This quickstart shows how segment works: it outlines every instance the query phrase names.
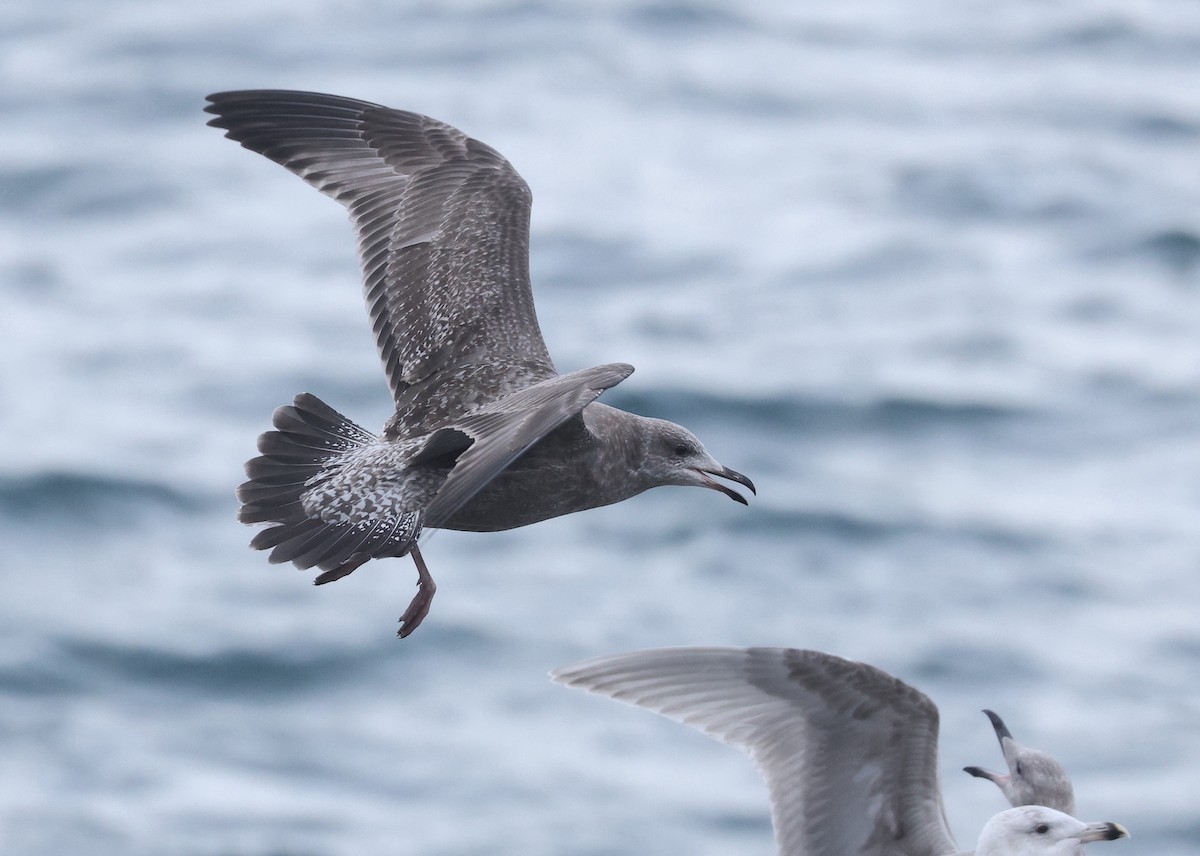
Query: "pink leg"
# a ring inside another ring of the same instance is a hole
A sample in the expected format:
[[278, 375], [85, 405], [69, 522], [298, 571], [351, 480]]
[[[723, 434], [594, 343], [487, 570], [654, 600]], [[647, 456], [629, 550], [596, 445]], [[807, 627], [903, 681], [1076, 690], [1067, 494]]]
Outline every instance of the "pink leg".
[[414, 544], [410, 551], [418, 572], [418, 592], [411, 601], [405, 613], [400, 619], [401, 628], [398, 632], [399, 638], [404, 638], [411, 634], [420, 624], [429, 612], [432, 600], [436, 591], [436, 586], [425, 564], [418, 547]]

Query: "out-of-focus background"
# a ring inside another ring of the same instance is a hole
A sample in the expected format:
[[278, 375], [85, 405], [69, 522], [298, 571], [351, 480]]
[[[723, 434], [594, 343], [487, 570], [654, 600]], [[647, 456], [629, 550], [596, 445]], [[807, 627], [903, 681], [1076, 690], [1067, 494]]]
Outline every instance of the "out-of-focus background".
[[[173, 2], [8, 0], [0, 10], [0, 540], [0, 848], [6, 855], [199, 856], [770, 854], [766, 793], [747, 758], [665, 720], [549, 683], [547, 670], [590, 655], [679, 643], [813, 646], [878, 665], [926, 690], [942, 708], [942, 772], [951, 822], [964, 849], [1003, 800], [958, 768], [1001, 763], [983, 706], [1000, 712], [1019, 739], [1056, 754], [1074, 775], [1080, 816], [1126, 823], [1136, 837], [1104, 853], [1194, 854], [1200, 843], [1200, 14], [1193, 2], [758, 2], [535, 0]], [[532, 269], [541, 324], [560, 370], [625, 360], [639, 369], [604, 401], [689, 425], [721, 461], [754, 477], [760, 493], [747, 510], [711, 492], [664, 488], [612, 507], [501, 534], [434, 533], [423, 548], [440, 588], [428, 622], [408, 641], [392, 635], [416, 579], [409, 561], [378, 561], [331, 587], [249, 550], [232, 493], [273, 408], [308, 390], [375, 431], [388, 415], [389, 397], [372, 347], [346, 213], [283, 170], [206, 128], [202, 96], [217, 89], [312, 88], [428, 113], [502, 150], [534, 189]]]

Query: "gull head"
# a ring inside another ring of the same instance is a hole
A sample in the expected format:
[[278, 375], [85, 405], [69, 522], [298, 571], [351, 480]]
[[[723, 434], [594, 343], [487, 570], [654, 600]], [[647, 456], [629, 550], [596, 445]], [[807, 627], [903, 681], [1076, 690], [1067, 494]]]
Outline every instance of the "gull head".
[[711, 456], [697, 437], [682, 426], [663, 420], [649, 418], [642, 470], [653, 482], [653, 486], [670, 485], [702, 487], [718, 491], [744, 505], [749, 504], [742, 494], [715, 479], [724, 479], [744, 486], [752, 493], [757, 493], [754, 484], [748, 477], [719, 463]]
[[1074, 812], [1073, 788], [1069, 777], [1064, 768], [1052, 757], [1046, 753], [1017, 743], [1000, 717], [990, 710], [984, 710], [995, 730], [1009, 773], [1003, 774], [973, 766], [963, 768], [970, 775], [989, 780], [997, 785], [1012, 806], [1033, 805], [1047, 806], [1069, 814]]
[[976, 851], [976, 856], [1078, 856], [1083, 853], [1083, 845], [1090, 842], [1112, 840], [1129, 837], [1128, 831], [1119, 824], [1110, 822], [1084, 823], [1062, 812], [1043, 806], [1023, 806], [1004, 811], [990, 819], [982, 831]]

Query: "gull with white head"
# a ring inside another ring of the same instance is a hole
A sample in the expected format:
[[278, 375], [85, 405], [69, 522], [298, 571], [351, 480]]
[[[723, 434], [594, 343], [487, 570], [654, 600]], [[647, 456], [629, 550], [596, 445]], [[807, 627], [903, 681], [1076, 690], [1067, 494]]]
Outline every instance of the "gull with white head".
[[1109, 822], [1085, 823], [1063, 812], [1045, 806], [1027, 805], [1008, 809], [994, 816], [985, 824], [974, 856], [1076, 856], [1083, 853], [1083, 844], [1129, 837], [1127, 830], [1119, 824]]
[[[959, 852], [945, 818], [938, 768], [938, 709], [926, 695], [878, 668], [817, 651], [775, 648], [667, 648], [595, 658], [555, 670], [551, 676], [557, 681], [651, 710], [749, 752], [769, 787], [773, 823], [780, 856], [945, 856]], [[975, 856], [1073, 856], [1086, 842], [1127, 837], [1127, 831], [1117, 823], [1086, 824], [1048, 807], [1021, 807], [993, 816], [980, 834]]]

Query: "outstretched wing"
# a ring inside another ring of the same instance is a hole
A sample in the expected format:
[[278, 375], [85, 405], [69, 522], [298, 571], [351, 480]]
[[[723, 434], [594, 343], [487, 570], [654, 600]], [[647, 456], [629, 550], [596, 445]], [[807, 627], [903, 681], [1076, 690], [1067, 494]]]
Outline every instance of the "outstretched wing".
[[769, 785], [774, 825], [780, 856], [941, 856], [958, 852], [944, 817], [937, 766], [938, 713], [932, 702], [922, 693], [874, 667], [819, 652], [776, 648], [680, 648], [642, 651], [584, 661], [552, 672], [553, 679], [654, 711], [749, 752]]
[[509, 375], [535, 382], [556, 374], [537, 322], [528, 273], [530, 191], [524, 180], [497, 151], [448, 125], [428, 117], [343, 97], [306, 92], [252, 90], [210, 94], [206, 111], [217, 115], [209, 124], [226, 130], [226, 136], [282, 165], [348, 208], [358, 236], [365, 295], [382, 363], [398, 406], [409, 386], [436, 378], [440, 396], [453, 397], [460, 387], [454, 377], [465, 366], [483, 364], [507, 367]]

